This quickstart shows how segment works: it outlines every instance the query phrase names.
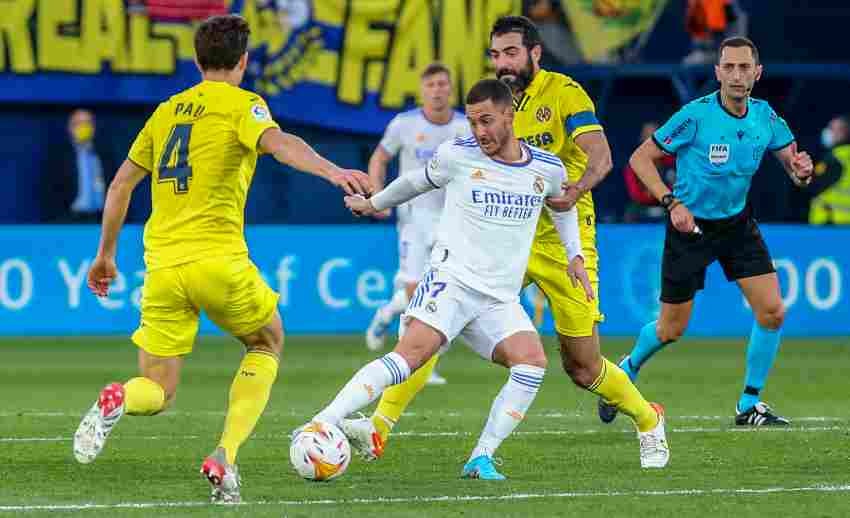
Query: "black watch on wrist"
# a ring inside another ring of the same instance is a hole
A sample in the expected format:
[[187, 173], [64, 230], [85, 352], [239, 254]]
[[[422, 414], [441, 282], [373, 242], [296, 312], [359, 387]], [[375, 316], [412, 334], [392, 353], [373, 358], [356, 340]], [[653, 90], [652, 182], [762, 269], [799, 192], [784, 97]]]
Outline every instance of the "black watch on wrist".
[[666, 193], [668, 194], [663, 195], [660, 201], [661, 206], [669, 212], [671, 206], [676, 200], [675, 196], [671, 193]]

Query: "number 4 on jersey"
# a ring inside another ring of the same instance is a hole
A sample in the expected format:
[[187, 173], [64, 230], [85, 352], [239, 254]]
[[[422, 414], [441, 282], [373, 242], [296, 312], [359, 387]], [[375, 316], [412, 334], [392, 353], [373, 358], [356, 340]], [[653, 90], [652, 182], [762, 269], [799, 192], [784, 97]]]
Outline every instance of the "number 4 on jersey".
[[193, 124], [176, 124], [173, 129], [159, 161], [159, 183], [173, 181], [175, 194], [186, 194], [189, 189], [189, 180], [192, 176], [192, 168], [188, 162], [189, 146]]

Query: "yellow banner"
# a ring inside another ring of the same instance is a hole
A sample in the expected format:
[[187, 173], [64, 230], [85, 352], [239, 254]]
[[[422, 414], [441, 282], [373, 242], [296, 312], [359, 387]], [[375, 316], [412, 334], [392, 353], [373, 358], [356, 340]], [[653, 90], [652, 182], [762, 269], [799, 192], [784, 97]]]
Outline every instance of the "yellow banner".
[[[250, 67], [243, 86], [263, 94], [277, 117], [360, 132], [379, 132], [396, 112], [418, 101], [422, 68], [438, 59], [450, 69], [456, 87], [454, 101], [491, 70], [486, 54], [491, 26], [499, 16], [520, 13], [521, 0], [227, 0], [228, 11], [243, 15], [250, 26]], [[0, 102], [158, 102], [199, 80], [193, 60], [193, 34], [199, 22], [161, 19], [141, 7], [132, 7], [123, 0], [0, 0], [0, 85]]]
[[604, 56], [611, 51], [620, 48], [638, 35], [651, 27], [663, 11], [669, 0], [570, 0], [562, 3], [579, 46], [585, 59], [592, 61]]

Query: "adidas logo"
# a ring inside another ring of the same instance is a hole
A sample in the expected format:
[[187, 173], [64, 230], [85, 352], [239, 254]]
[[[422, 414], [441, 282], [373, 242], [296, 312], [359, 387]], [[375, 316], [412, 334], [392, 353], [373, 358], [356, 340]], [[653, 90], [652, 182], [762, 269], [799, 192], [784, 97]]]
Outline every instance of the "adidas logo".
[[479, 169], [475, 169], [470, 176], [471, 179], [476, 180], [483, 180], [485, 177], [484, 172]]

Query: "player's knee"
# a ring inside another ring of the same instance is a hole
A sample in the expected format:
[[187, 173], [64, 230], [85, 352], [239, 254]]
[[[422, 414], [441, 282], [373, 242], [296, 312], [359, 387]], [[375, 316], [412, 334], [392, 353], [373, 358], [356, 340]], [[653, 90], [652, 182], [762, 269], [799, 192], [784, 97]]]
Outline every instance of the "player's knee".
[[279, 358], [282, 354], [284, 343], [284, 334], [282, 325], [280, 319], [278, 318], [271, 323], [254, 333], [240, 338], [244, 345], [247, 352], [262, 352], [272, 354]]
[[785, 309], [783, 304], [780, 301], [767, 307], [757, 313], [756, 316], [757, 322], [763, 327], [769, 329], [779, 329], [783, 324], [785, 316]]
[[399, 341], [393, 351], [401, 356], [407, 363], [412, 373], [423, 366], [434, 354], [431, 354], [429, 349], [412, 344]]
[[249, 337], [243, 341], [245, 346], [246, 352], [259, 352], [272, 354], [279, 358], [282, 353], [284, 341], [284, 337], [282, 332], [272, 332], [266, 332], [258, 333]]
[[518, 365], [529, 365], [541, 368], [546, 369], [548, 365], [548, 359], [542, 346], [530, 344], [523, 346], [506, 347], [499, 343], [492, 353], [492, 361], [508, 368]]
[[517, 361], [515, 364], [523, 364], [546, 369], [548, 365], [548, 360], [542, 348], [538, 349], [540, 350], [530, 351]]
[[245, 350], [249, 353], [254, 352], [271, 354], [279, 358], [281, 356], [283, 347], [283, 339], [281, 335], [279, 340], [272, 339], [274, 340], [259, 341], [245, 345]]
[[426, 363], [433, 356], [438, 352], [442, 344], [446, 343], [446, 338], [438, 331], [415, 319], [410, 319], [409, 326], [404, 335], [400, 338], [393, 351], [401, 356], [405, 360], [412, 371], [416, 370]]
[[562, 367], [573, 383], [580, 388], [587, 388], [593, 384], [598, 376], [598, 367], [594, 373], [594, 369], [589, 365], [583, 365], [570, 358], [562, 358]]

